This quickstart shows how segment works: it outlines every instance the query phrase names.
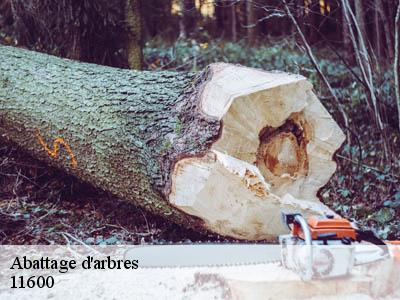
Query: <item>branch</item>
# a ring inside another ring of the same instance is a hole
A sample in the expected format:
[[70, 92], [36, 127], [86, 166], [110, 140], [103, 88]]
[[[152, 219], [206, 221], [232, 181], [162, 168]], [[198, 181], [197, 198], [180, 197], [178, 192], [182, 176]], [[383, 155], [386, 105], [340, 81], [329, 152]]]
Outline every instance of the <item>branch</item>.
[[395, 43], [394, 48], [395, 52], [394, 65], [394, 73], [395, 89], [395, 93], [397, 105], [398, 113], [399, 129], [400, 131], [400, 90], [399, 73], [398, 75], [399, 67], [399, 37], [400, 17], [400, 0], [398, 5], [395, 22]]
[[[323, 73], [313, 53], [311, 48], [304, 35], [296, 19], [293, 15], [288, 6], [286, 0], [283, 0], [286, 12], [289, 18], [290, 18], [299, 34], [306, 49], [306, 52], [321, 79], [327, 87], [332, 96], [338, 104], [338, 108], [343, 118], [346, 127], [349, 128], [349, 122], [346, 114], [339, 99], [333, 89], [325, 75]], [[350, 142], [350, 137], [348, 134], [347, 137], [348, 141]]]
[[[367, 48], [366, 47], [364, 37], [359, 26], [348, 0], [342, 0], [342, 4], [344, 8], [344, 12], [345, 16], [348, 26], [351, 39], [358, 63], [362, 73], [364, 80], [367, 84], [372, 103], [373, 108], [378, 127], [383, 132], [384, 128], [378, 108], [374, 85], [373, 84], [372, 72]], [[352, 21], [354, 23], [358, 37], [359, 43], [361, 45], [357, 45], [356, 37], [352, 25]]]

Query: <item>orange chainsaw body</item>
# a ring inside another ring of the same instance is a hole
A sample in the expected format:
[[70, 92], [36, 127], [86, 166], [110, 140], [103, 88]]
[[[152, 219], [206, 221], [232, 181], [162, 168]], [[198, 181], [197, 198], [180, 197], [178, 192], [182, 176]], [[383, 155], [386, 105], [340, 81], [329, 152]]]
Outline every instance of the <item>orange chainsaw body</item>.
[[[356, 231], [351, 224], [347, 219], [340, 218], [322, 217], [312, 216], [307, 219], [307, 223], [308, 223], [311, 234], [312, 240], [323, 239], [329, 236], [329, 239], [338, 239], [349, 238], [355, 242], [357, 235]], [[304, 235], [300, 225], [295, 222], [292, 228], [292, 235], [297, 236], [304, 239]]]

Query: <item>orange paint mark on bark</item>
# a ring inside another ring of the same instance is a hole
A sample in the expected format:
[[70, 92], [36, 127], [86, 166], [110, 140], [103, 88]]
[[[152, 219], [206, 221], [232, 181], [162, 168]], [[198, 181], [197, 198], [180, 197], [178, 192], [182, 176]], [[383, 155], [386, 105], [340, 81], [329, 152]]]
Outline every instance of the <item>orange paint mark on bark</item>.
[[64, 147], [68, 154], [71, 160], [71, 164], [73, 168], [77, 168], [77, 161], [75, 156], [71, 148], [68, 144], [63, 138], [59, 137], [58, 137], [53, 141], [53, 145], [52, 149], [50, 149], [40, 134], [39, 130], [36, 130], [36, 135], [40, 144], [43, 148], [51, 157], [56, 158], [58, 157], [60, 146], [61, 145]]

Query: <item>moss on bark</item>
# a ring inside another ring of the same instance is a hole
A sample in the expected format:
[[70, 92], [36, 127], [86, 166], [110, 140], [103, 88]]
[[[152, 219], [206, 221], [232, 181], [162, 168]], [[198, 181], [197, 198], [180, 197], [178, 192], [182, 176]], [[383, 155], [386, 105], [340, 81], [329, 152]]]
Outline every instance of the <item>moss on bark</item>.
[[219, 136], [220, 122], [201, 113], [199, 105], [199, 94], [210, 75], [207, 69], [199, 74], [163, 71], [157, 72], [125, 70], [78, 62], [20, 49], [0, 46], [0, 134], [16, 143], [38, 158], [50, 164], [146, 209], [189, 227], [200, 229], [202, 225], [198, 219], [187, 215], [170, 206], [167, 201], [171, 179], [170, 174], [175, 162], [182, 157], [201, 156]]

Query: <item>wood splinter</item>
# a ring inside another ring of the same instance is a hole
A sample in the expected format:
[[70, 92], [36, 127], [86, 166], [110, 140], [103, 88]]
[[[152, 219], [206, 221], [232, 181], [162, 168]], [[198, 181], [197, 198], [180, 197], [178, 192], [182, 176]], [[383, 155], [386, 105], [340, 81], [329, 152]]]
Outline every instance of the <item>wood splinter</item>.
[[343, 133], [312, 91], [312, 87], [303, 77], [284, 73], [266, 72], [238, 66], [218, 64], [213, 66], [213, 78], [206, 86], [201, 99], [203, 112], [222, 121], [223, 127], [221, 136], [211, 147], [209, 153], [205, 157], [183, 159], [176, 164], [173, 175], [173, 188], [169, 198], [170, 203], [188, 213], [202, 218], [212, 231], [238, 238], [265, 239], [271, 238], [286, 231], [280, 220], [280, 210], [303, 212], [305, 215], [331, 213], [329, 209], [320, 203], [316, 195], [319, 189], [325, 185], [337, 167], [331, 157], [344, 141]]

